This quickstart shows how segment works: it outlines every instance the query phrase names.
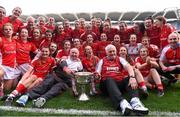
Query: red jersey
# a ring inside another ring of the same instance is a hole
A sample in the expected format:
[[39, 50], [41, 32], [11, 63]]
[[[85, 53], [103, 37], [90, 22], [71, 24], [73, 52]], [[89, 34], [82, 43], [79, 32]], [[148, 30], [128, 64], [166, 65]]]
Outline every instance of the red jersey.
[[42, 41], [42, 38], [40, 38], [37, 40], [33, 38], [32, 38], [30, 42], [32, 42], [38, 49]]
[[114, 35], [118, 34], [118, 30], [115, 28], [110, 28], [110, 30], [108, 31], [103, 30], [103, 34], [104, 33], [107, 35], [108, 41], [113, 41], [114, 39]]
[[56, 58], [60, 58], [59, 59], [64, 56], [67, 56], [68, 58], [70, 50], [69, 51], [65, 51], [62, 49], [60, 50], [59, 50], [56, 56]]
[[98, 41], [97, 35], [93, 32], [89, 33], [83, 32], [85, 33], [81, 34], [80, 39], [83, 41], [81, 42], [85, 42], [87, 38], [87, 35], [91, 34], [94, 40], [94, 42]]
[[100, 37], [100, 32], [98, 27], [96, 26], [92, 26], [92, 32], [94, 32], [97, 36], [99, 40]]
[[16, 52], [17, 50], [16, 57], [16, 61], [18, 65], [20, 65], [26, 63], [30, 63], [31, 59], [30, 58], [30, 52], [35, 52], [37, 50], [36, 46], [32, 43], [28, 42], [24, 43], [23, 41], [17, 41], [16, 46]]
[[18, 18], [14, 20], [11, 19], [11, 16], [9, 16], [5, 18], [5, 22], [7, 23], [8, 22], [12, 24], [14, 29], [13, 30], [14, 34], [18, 33], [20, 31], [20, 27], [23, 26], [23, 22]]
[[[82, 58], [84, 55], [84, 49], [82, 45], [78, 48], [77, 48], [79, 51], [79, 58]], [[75, 46], [75, 48], [76, 48], [76, 47]]]
[[167, 46], [163, 49], [160, 57], [160, 61], [164, 61], [168, 63], [168, 64], [179, 65], [180, 65], [180, 44], [177, 44], [177, 47], [175, 48], [174, 49], [169, 46]]
[[32, 66], [34, 70], [33, 74], [37, 76], [39, 78], [45, 78], [46, 75], [52, 70], [55, 65], [55, 60], [53, 58], [49, 57], [47, 59], [43, 60], [40, 58], [32, 62]]
[[175, 32], [175, 29], [172, 25], [166, 24], [162, 26], [160, 36], [160, 43], [161, 41], [160, 45], [161, 49], [165, 47], [167, 44], [168, 46], [168, 41], [167, 41], [169, 34], [171, 34], [174, 30]]
[[97, 43], [87, 44], [86, 42], [84, 43], [83, 43], [82, 47], [83, 45], [83, 49], [87, 46], [91, 46], [92, 50], [93, 50], [93, 54], [96, 55], [97, 55], [97, 45], [98, 47]]
[[[152, 66], [148, 65], [144, 67], [145, 68], [140, 69], [140, 71], [143, 76], [143, 77], [147, 77], [149, 75], [151, 67]], [[136, 63], [144, 64], [145, 63], [141, 57], [137, 57], [135, 60]]]
[[73, 32], [72, 28], [67, 28], [69, 29], [64, 29], [65, 35], [66, 33], [65, 38], [67, 40], [72, 41], [72, 32]]
[[117, 44], [112, 41], [111, 44], [115, 46], [118, 54], [119, 54], [119, 50], [123, 45], [120, 43]]
[[[129, 55], [127, 58], [126, 56], [126, 61], [132, 66], [136, 65], [135, 64], [135, 62]], [[122, 72], [124, 76], [124, 77], [128, 77], [129, 76], [128, 71], [127, 71], [124, 69], [123, 68]]]
[[50, 25], [48, 22], [45, 26], [46, 28], [54, 32], [55, 28], [55, 25]]
[[59, 34], [57, 33], [54, 38], [55, 39], [53, 39], [56, 44], [58, 45], [58, 49], [62, 49], [63, 48], [62, 45], [63, 41], [64, 41], [66, 36], [65, 32], [63, 32]]
[[25, 26], [20, 27], [20, 29], [26, 28], [28, 31], [28, 37], [30, 40], [33, 36], [33, 32], [34, 28], [35, 27], [31, 28], [27, 25]]
[[157, 26], [153, 26], [150, 28], [146, 29], [146, 33], [147, 35], [150, 39], [150, 44], [153, 44], [159, 47], [160, 47], [160, 28], [156, 27]]
[[39, 48], [41, 49], [43, 47], [49, 47], [51, 43], [52, 42], [46, 39], [45, 39], [40, 43]]
[[82, 59], [83, 68], [89, 72], [95, 72], [95, 68], [99, 60], [100, 59], [96, 56], [91, 56], [90, 58], [84, 57]]
[[116, 57], [116, 59], [112, 61], [107, 59], [107, 57], [104, 57], [103, 60], [103, 62], [101, 74], [102, 80], [106, 80], [107, 77], [112, 78], [117, 81], [121, 81], [124, 77], [123, 73], [121, 71], [123, 70], [123, 66], [121, 65], [119, 57]]
[[45, 33], [47, 29], [45, 26], [37, 26], [40, 28], [41, 32], [41, 34], [45, 34]]
[[14, 68], [15, 67], [16, 55], [16, 43], [15, 39], [12, 39], [12, 41], [8, 41], [5, 37], [2, 37], [2, 41], [0, 43], [0, 48], [2, 55], [2, 65], [8, 66]]
[[159, 53], [160, 55], [159, 50], [159, 48], [155, 45], [151, 44], [149, 45], [151, 46], [147, 47], [149, 54], [150, 57], [154, 57], [155, 58], [159, 57]]
[[79, 29], [74, 29], [72, 32], [72, 38], [74, 39], [75, 38], [79, 38], [80, 39], [81, 34], [85, 33], [83, 32], [85, 31], [81, 29], [77, 30]]
[[135, 34], [137, 37], [137, 43], [141, 43], [142, 38], [144, 35], [141, 31], [137, 32], [135, 32], [135, 30], [130, 34]]
[[118, 34], [119, 34], [121, 39], [121, 43], [123, 43], [128, 44], [129, 42], [129, 38], [130, 34], [134, 33], [133, 32], [133, 28], [128, 28], [126, 31], [122, 32], [119, 31]]
[[97, 43], [97, 50], [96, 48], [97, 56], [100, 58], [102, 58], [106, 56], [105, 47], [112, 42], [107, 41], [100, 41], [98, 42]]

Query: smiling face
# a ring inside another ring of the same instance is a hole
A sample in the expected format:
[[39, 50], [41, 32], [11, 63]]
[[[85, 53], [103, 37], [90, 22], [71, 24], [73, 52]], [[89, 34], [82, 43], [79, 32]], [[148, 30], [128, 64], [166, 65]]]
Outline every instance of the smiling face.
[[90, 24], [85, 24], [85, 30], [87, 33], [91, 33], [92, 31], [92, 25]]
[[79, 47], [81, 44], [79, 39], [77, 38], [76, 37], [73, 41], [74, 48], [75, 47]]
[[12, 12], [12, 16], [16, 18], [17, 18], [21, 15], [22, 11], [20, 7], [15, 7]]
[[125, 22], [119, 22], [119, 31], [122, 32], [123, 32], [127, 30], [127, 26]]
[[92, 46], [86, 46], [84, 51], [85, 53], [85, 55], [89, 56], [93, 55], [93, 51], [91, 47]]
[[23, 28], [20, 33], [20, 36], [21, 40], [27, 40], [28, 36], [28, 30], [24, 28]]
[[139, 31], [140, 33], [140, 24], [138, 23], [134, 23], [134, 27], [133, 25], [134, 32], [138, 33]]
[[89, 43], [93, 43], [93, 39], [94, 40], [92, 35], [90, 34], [88, 35], [87, 36], [87, 42]]
[[45, 36], [46, 39], [50, 41], [51, 41], [52, 37], [52, 32], [48, 31], [50, 32], [46, 31]]
[[76, 20], [75, 23], [75, 29], [79, 29], [80, 28], [80, 24], [79, 21]]
[[142, 42], [143, 46], [148, 47], [150, 45], [149, 40], [149, 38], [148, 37], [143, 37], [142, 40], [141, 44]]
[[65, 41], [64, 44], [64, 50], [70, 50], [71, 46], [71, 45], [70, 41]]
[[33, 28], [35, 24], [35, 22], [33, 21], [35, 21], [33, 17], [28, 17], [27, 20], [27, 26]]
[[38, 22], [39, 26], [44, 26], [46, 22], [46, 19], [44, 17], [40, 16], [38, 19]]
[[69, 20], [65, 19], [63, 23], [64, 29], [68, 29], [70, 26]]
[[41, 50], [42, 54], [41, 56], [42, 58], [46, 58], [49, 57], [50, 53], [50, 52], [49, 48], [45, 47], [44, 46]]
[[94, 19], [91, 19], [91, 22], [92, 26], [96, 26], [96, 18], [92, 18]]
[[163, 22], [157, 19], [155, 19], [154, 25], [158, 27], [159, 28], [161, 28], [163, 24]]
[[6, 16], [6, 12], [5, 8], [1, 7], [0, 8], [0, 19], [2, 19]]
[[105, 31], [109, 31], [110, 30], [110, 26], [109, 22], [105, 22], [103, 25], [103, 30]]
[[86, 27], [85, 26], [85, 19], [84, 18], [80, 18], [79, 21], [81, 29], [82, 28]]
[[53, 17], [49, 17], [48, 21], [50, 24], [54, 24], [55, 20]]
[[96, 26], [99, 27], [102, 25], [102, 19], [101, 18], [97, 18], [96, 21]]
[[78, 49], [74, 48], [73, 47], [70, 51], [70, 58], [73, 60], [77, 60], [79, 56], [79, 52]]
[[33, 35], [34, 39], [39, 39], [41, 37], [41, 33], [39, 28], [38, 30], [37, 28], [33, 30]]
[[3, 27], [3, 32], [4, 36], [8, 38], [12, 37], [13, 32], [13, 28], [12, 24], [8, 23], [6, 24], [4, 24]]
[[179, 41], [179, 39], [178, 34], [174, 33], [171, 33], [168, 37], [168, 43], [173, 47], [174, 46], [175, 47]]
[[116, 51], [116, 47], [112, 45], [108, 45], [107, 47], [106, 45], [105, 51], [106, 49], [106, 54], [110, 60], [111, 60], [115, 59], [117, 55]]
[[153, 25], [153, 23], [151, 19], [148, 19], [144, 21], [145, 28], [147, 29], [152, 27]]
[[114, 42], [116, 43], [120, 43], [120, 36], [116, 34], [114, 37]]
[[135, 34], [131, 34], [130, 37], [129, 42], [130, 40], [130, 44], [136, 44], [137, 40], [137, 36]]
[[148, 55], [148, 49], [146, 48], [141, 48], [140, 50], [140, 54], [141, 58], [146, 58]]
[[58, 32], [60, 33], [64, 31], [64, 29], [63, 25], [60, 24], [58, 27]]
[[101, 41], [107, 41], [107, 35], [105, 33], [101, 33], [100, 38]]
[[52, 44], [51, 42], [49, 49], [50, 47], [51, 54], [53, 54], [57, 49], [57, 44], [52, 42]]
[[119, 51], [119, 55], [124, 58], [126, 58], [127, 54], [127, 49], [125, 47], [121, 47]]

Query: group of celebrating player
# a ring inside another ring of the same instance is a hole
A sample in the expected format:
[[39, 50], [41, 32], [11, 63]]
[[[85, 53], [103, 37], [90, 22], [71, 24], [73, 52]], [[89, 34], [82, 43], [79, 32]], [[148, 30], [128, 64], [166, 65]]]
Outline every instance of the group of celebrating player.
[[[5, 105], [10, 107], [15, 97], [22, 95], [16, 102], [21, 106], [24, 106], [29, 98], [33, 99], [33, 104], [37, 107], [41, 107], [45, 104], [46, 100], [51, 98], [66, 90], [68, 87], [72, 87], [73, 96], [78, 96], [79, 94], [76, 88], [76, 80], [74, 76], [74, 72], [86, 71], [94, 73], [94, 76], [91, 80], [91, 95], [96, 95], [100, 93], [108, 95], [116, 109], [122, 110], [123, 115], [130, 115], [132, 111], [143, 115], [148, 114], [148, 108], [144, 107], [142, 103], [139, 99], [138, 89], [142, 92], [142, 96], [147, 97], [149, 94], [147, 90], [157, 88], [159, 97], [164, 96], [164, 87], [162, 82], [162, 78], [166, 78], [169, 80], [169, 84], [175, 83], [180, 72], [180, 52], [179, 35], [174, 26], [167, 23], [165, 18], [162, 16], [158, 16], [154, 19], [151, 17], [147, 17], [143, 23], [135, 22], [133, 26], [129, 26], [124, 22], [120, 20], [118, 24], [119, 28], [113, 27], [110, 18], [105, 19], [103, 22], [101, 18], [92, 17], [90, 23], [87, 23], [82, 17], [74, 22], [74, 28], [71, 27], [68, 19], [64, 19], [62, 23], [56, 25], [54, 17], [49, 17], [47, 23], [45, 17], [40, 16], [37, 20], [30, 16], [29, 16], [24, 24], [19, 18], [22, 12], [21, 7], [15, 7], [12, 12], [12, 15], [6, 17], [6, 11], [4, 7], [0, 6], [0, 48], [1, 54], [0, 77], [0, 97], [4, 97], [4, 91], [14, 89], [5, 99]], [[122, 90], [130, 91], [130, 103], [122, 97]], [[98, 90], [96, 84], [100, 84]]]

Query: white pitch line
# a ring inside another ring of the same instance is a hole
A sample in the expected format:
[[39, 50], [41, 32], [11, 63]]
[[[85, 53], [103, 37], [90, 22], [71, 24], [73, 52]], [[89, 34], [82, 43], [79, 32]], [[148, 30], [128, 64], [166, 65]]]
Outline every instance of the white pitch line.
[[115, 111], [101, 111], [89, 110], [85, 110], [69, 109], [58, 109], [42, 108], [30, 108], [14, 107], [4, 106], [0, 106], [0, 110], [12, 111], [23, 112], [28, 112], [39, 113], [43, 113], [56, 114], [71, 115], [110, 115], [108, 116], [113, 115], [119, 115], [121, 114]]
[[[85, 110], [69, 109], [56, 109], [40, 108], [42, 109], [36, 108], [28, 108], [16, 107], [0, 106], [0, 110], [10, 111], [23, 112], [41, 113], [55, 114], [70, 115], [94, 115], [98, 116], [96, 115], [103, 116], [114, 116], [121, 115], [121, 113], [117, 111], [103, 111], [89, 110]], [[153, 111], [149, 112], [149, 115], [154, 116], [180, 116], [180, 113], [176, 112], [162, 112]]]

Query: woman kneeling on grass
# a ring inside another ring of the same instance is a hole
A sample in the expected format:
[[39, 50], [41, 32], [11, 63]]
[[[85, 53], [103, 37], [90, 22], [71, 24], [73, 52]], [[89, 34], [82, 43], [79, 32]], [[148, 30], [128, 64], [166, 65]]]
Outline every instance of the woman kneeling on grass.
[[38, 85], [43, 81], [45, 76], [50, 72], [55, 65], [55, 60], [50, 57], [49, 56], [50, 52], [49, 48], [45, 47], [43, 47], [41, 51], [42, 51], [42, 54], [40, 58], [32, 62], [32, 64], [28, 71], [24, 74], [22, 78], [19, 82], [15, 90], [11, 93], [9, 95], [5, 101], [5, 106], [11, 106], [13, 101], [13, 97], [14, 98], [19, 95], [23, 94], [34, 87]]

